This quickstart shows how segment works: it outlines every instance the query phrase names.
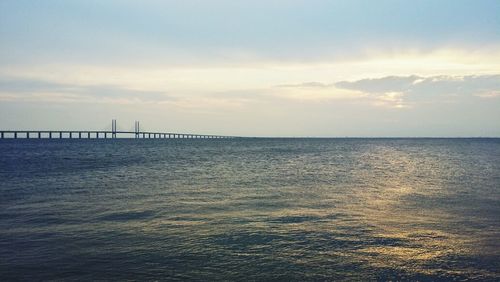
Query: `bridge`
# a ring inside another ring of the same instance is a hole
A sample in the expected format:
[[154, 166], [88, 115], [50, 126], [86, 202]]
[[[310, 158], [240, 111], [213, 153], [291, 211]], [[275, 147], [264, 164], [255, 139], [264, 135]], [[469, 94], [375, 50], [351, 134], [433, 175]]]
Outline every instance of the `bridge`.
[[240, 138], [236, 136], [215, 135], [199, 134], [166, 132], [144, 131], [140, 131], [140, 125], [139, 120], [135, 122], [135, 131], [123, 131], [117, 130], [117, 122], [113, 118], [112, 123], [111, 130], [0, 130], [0, 139], [16, 139], [21, 138], [28, 139], [33, 138], [42, 139], [107, 139], [124, 138], [147, 139], [217, 139]]

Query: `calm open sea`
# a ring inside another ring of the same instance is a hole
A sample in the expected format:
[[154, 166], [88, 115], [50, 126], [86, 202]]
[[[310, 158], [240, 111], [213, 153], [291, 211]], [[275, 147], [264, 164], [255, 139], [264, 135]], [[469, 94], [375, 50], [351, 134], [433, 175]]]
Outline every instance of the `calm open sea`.
[[375, 280], [409, 280], [463, 279], [500, 280], [500, 139], [250, 139], [216, 140], [0, 140], [0, 280], [124, 280]]

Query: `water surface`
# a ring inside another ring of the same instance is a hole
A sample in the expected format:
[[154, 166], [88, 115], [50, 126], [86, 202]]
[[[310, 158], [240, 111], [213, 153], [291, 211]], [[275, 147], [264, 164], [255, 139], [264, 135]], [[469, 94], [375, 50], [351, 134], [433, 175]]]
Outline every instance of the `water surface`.
[[354, 280], [379, 279], [442, 280], [465, 279], [500, 280], [500, 139], [243, 139], [221, 140], [0, 140], [0, 279], [59, 280], [127, 279], [148, 280]]

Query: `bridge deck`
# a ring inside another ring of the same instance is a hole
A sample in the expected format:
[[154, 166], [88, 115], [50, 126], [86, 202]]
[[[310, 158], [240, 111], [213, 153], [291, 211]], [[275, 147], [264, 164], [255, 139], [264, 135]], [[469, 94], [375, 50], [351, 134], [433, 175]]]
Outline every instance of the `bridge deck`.
[[77, 139], [104, 139], [125, 138], [148, 139], [217, 139], [238, 138], [234, 136], [212, 135], [202, 134], [178, 133], [170, 132], [130, 131], [85, 130], [84, 130], [0, 130], [0, 139], [13, 138], [13, 139], [22, 138], [39, 138], [60, 139], [64, 138]]

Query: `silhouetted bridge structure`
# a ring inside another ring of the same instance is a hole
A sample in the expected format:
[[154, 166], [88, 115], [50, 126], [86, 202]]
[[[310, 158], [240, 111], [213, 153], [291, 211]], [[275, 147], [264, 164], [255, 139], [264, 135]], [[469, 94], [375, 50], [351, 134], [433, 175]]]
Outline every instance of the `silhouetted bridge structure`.
[[117, 131], [116, 120], [112, 120], [112, 130], [0, 130], [0, 139], [5, 139], [9, 138], [14, 139], [23, 138], [28, 139], [32, 138], [45, 139], [104, 139], [127, 138], [146, 139], [219, 139], [238, 138], [240, 137], [234, 136], [200, 134], [165, 132], [145, 131], [141, 131], [138, 120], [135, 123], [135, 131]]

